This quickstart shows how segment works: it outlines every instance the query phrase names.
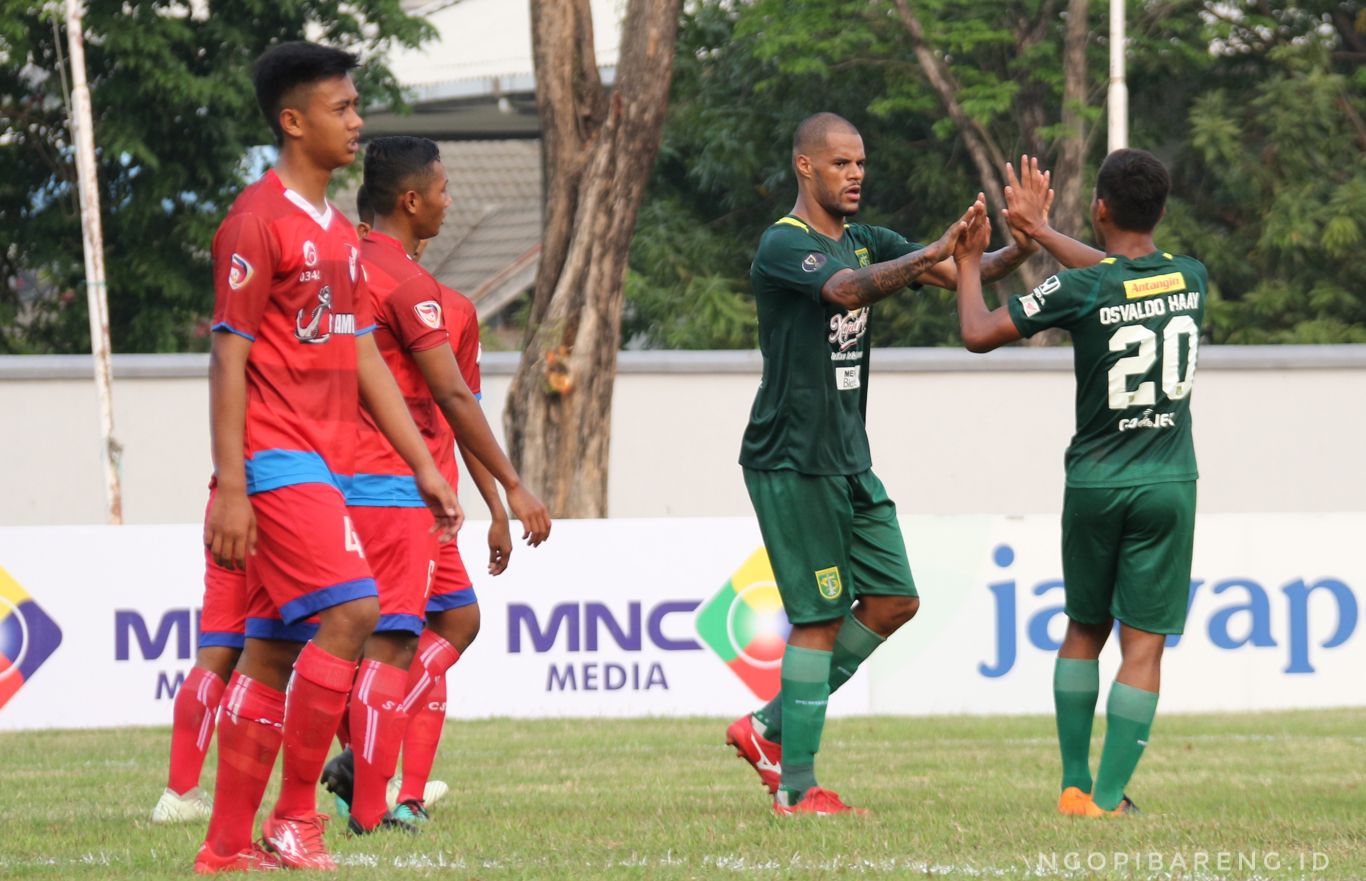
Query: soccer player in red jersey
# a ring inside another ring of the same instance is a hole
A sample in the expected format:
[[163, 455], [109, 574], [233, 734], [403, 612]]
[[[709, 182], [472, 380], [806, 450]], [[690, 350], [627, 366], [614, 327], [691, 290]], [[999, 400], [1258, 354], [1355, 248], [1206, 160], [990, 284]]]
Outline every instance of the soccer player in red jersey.
[[[205, 541], [219, 565], [246, 568], [249, 596], [244, 650], [221, 703], [218, 789], [206, 839], [194, 866], [199, 873], [295, 868], [335, 869], [323, 841], [324, 817], [316, 811], [316, 788], [330, 741], [346, 705], [361, 652], [379, 617], [376, 584], [346, 509], [344, 492], [354, 471], [360, 403], [413, 470], [417, 488], [448, 539], [462, 520], [458, 503], [423, 442], [372, 338], [373, 317], [354, 230], [324, 195], [333, 170], [355, 160], [361, 123], [351, 71], [358, 61], [349, 53], [308, 43], [285, 43], [266, 52], [252, 69], [256, 95], [281, 148], [275, 167], [236, 199], [213, 242], [216, 303], [210, 371], [212, 437], [217, 489], [206, 523]], [[251, 842], [251, 824], [283, 742], [283, 774], [279, 800], [263, 826], [263, 844]]]
[[[214, 731], [219, 704], [227, 682], [240, 656], [245, 639], [246, 581], [243, 571], [218, 566], [206, 547], [204, 589], [195, 664], [178, 689], [174, 703], [169, 775], [167, 786], [154, 808], [150, 819], [156, 823], [181, 822], [209, 817], [212, 809], [211, 797], [199, 786], [203, 763]], [[209, 508], [217, 485], [211, 481]]]
[[[367, 147], [364, 189], [375, 210], [375, 227], [361, 245], [376, 322], [376, 342], [397, 381], [411, 413], [447, 479], [455, 476], [452, 427], [474, 459], [484, 465], [485, 495], [497, 499], [495, 477], [507, 489], [509, 505], [525, 527], [524, 535], [534, 547], [547, 537], [551, 524], [543, 504], [525, 488], [493, 437], [478, 402], [464, 380], [449, 342], [441, 286], [412, 257], [420, 241], [436, 235], [449, 202], [445, 172], [433, 141], [408, 137], [379, 138]], [[351, 512], [375, 570], [380, 590], [380, 621], [366, 647], [352, 696], [349, 724], [354, 766], [354, 790], [350, 799], [350, 830], [361, 835], [382, 825], [407, 825], [404, 819], [386, 814], [385, 791], [395, 767], [408, 716], [409, 674], [437, 568], [437, 546], [426, 529], [426, 514], [409, 465], [390, 448], [371, 419], [363, 416], [355, 475], [348, 496]], [[419, 680], [432, 670], [439, 676], [458, 656], [458, 649], [435, 633], [424, 642]], [[408, 820], [422, 815], [420, 794], [414, 811], [409, 807]], [[494, 516], [506, 516], [499, 502]]]

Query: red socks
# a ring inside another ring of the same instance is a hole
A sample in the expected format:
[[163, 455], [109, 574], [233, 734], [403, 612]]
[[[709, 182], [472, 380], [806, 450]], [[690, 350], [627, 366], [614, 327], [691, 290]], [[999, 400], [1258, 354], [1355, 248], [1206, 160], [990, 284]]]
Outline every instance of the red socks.
[[356, 663], [334, 656], [310, 641], [304, 647], [295, 662], [287, 696], [284, 723], [284, 753], [281, 792], [273, 814], [278, 817], [306, 817], [316, 812], [316, 788], [340, 717], [343, 713], [356, 671]]
[[403, 782], [398, 801], [422, 801], [424, 789], [432, 769], [445, 719], [446, 705], [445, 673], [460, 659], [460, 653], [448, 642], [430, 630], [424, 630], [419, 640], [418, 650], [410, 670], [404, 707], [410, 718], [403, 746]]
[[174, 702], [173, 721], [168, 788], [177, 794], [182, 795], [199, 785], [203, 763], [214, 731], [217, 710], [227, 684], [210, 670], [194, 666], [180, 687]]
[[219, 735], [218, 769], [213, 811], [205, 840], [215, 853], [225, 856], [232, 855], [250, 846], [255, 815], [261, 802], [280, 747], [285, 713], [285, 694], [234, 671], [223, 695]]
[[403, 743], [403, 770], [401, 790], [397, 802], [414, 801], [423, 802], [425, 788], [433, 767], [445, 721], [447, 692], [445, 674], [437, 677], [424, 699], [409, 711], [409, 720]]
[[360, 664], [351, 698], [350, 725], [355, 766], [353, 801], [350, 813], [363, 828], [372, 829], [379, 823], [387, 809], [385, 795], [388, 782], [393, 777], [408, 718], [403, 706], [409, 671], [368, 658]]

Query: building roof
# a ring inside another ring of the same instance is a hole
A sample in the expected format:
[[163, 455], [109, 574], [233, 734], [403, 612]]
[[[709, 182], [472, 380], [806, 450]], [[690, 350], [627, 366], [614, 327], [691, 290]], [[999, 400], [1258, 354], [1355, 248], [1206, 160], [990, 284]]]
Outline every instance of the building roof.
[[[406, 12], [425, 18], [437, 31], [437, 38], [417, 49], [394, 49], [385, 61], [409, 95], [412, 111], [406, 115], [374, 110], [367, 114], [364, 137], [404, 134], [428, 137], [440, 143], [454, 201], [441, 234], [429, 243], [422, 262], [442, 281], [474, 299], [482, 321], [488, 319], [533, 283], [539, 255], [542, 210], [539, 123], [536, 107], [531, 32], [531, 4], [525, 0], [400, 0]], [[626, 0], [591, 0], [596, 58], [605, 84], [613, 83]], [[339, 200], [344, 207], [354, 207], [354, 187]]]
[[[440, 234], [428, 243], [421, 262], [444, 284], [461, 292], [475, 302], [481, 322], [487, 320], [529, 287], [534, 280], [540, 249], [542, 195], [540, 142], [528, 140], [439, 141], [443, 163], [447, 171], [452, 202]], [[341, 207], [355, 211], [355, 185], [336, 198]]]

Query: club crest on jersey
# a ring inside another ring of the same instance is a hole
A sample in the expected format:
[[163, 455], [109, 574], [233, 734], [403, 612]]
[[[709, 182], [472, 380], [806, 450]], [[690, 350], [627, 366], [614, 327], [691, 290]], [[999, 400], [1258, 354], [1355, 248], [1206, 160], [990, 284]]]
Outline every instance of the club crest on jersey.
[[307, 240], [303, 243], [302, 254], [304, 262], [307, 267], [312, 267], [316, 265], [318, 261], [318, 255], [316, 246], [311, 240]]
[[833, 601], [839, 598], [843, 591], [842, 584], [838, 567], [831, 567], [826, 569], [816, 570], [814, 574], [819, 592], [824, 599]]
[[254, 272], [252, 265], [239, 254], [233, 253], [231, 257], [228, 278], [228, 283], [231, 289], [238, 290], [249, 282]]
[[333, 334], [342, 335], [355, 335], [355, 315], [350, 313], [333, 313], [332, 308], [333, 295], [330, 286], [324, 286], [318, 292], [318, 302], [310, 312], [300, 308], [296, 315], [296, 337], [301, 343], [316, 344], [326, 343]]
[[418, 318], [427, 326], [433, 329], [440, 329], [442, 325], [442, 313], [440, 305], [436, 302], [431, 300], [418, 303], [413, 308]]
[[826, 263], [828, 259], [827, 255], [817, 252], [811, 252], [803, 260], [801, 264], [803, 271], [808, 272], [814, 272], [821, 268]]

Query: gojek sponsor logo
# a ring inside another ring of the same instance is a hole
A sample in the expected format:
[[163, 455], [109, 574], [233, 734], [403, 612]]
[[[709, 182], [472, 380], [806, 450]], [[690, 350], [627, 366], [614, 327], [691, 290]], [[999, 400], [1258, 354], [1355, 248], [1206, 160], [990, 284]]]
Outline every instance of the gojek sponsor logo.
[[0, 567], [0, 710], [27, 683], [42, 664], [55, 652], [62, 640], [62, 630], [7, 571]]
[[[1211, 577], [1197, 571], [1190, 581], [1187, 600], [1188, 616], [1184, 636], [1168, 636], [1167, 649], [1177, 649], [1184, 640], [1205, 641], [1222, 652], [1262, 651], [1279, 653], [1284, 675], [1313, 674], [1331, 650], [1344, 646], [1356, 632], [1361, 607], [1358, 595], [1345, 580], [1327, 574], [1317, 578], [1261, 579], [1248, 576]], [[1064, 583], [1060, 577], [1046, 578], [1030, 586], [1020, 584], [1011, 570], [1017, 559], [1016, 549], [1001, 543], [991, 553], [1001, 578], [986, 585], [993, 598], [995, 627], [995, 658], [977, 664], [981, 677], [1002, 678], [1014, 668], [1021, 651], [1057, 652], [1065, 626]]]
[[697, 620], [698, 633], [707, 645], [760, 700], [768, 701], [780, 691], [782, 659], [790, 628], [766, 551], [761, 547], [738, 569], [718, 592], [702, 607]]

